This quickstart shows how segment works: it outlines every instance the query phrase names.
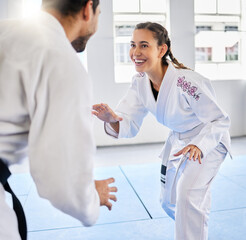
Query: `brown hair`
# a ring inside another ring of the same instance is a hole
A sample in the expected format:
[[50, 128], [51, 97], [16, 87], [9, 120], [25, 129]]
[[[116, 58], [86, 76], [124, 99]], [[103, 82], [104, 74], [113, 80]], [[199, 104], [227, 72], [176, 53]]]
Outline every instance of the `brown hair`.
[[[86, 5], [89, 0], [42, 0], [42, 4], [43, 8], [53, 8], [57, 10], [64, 16], [73, 16], [79, 12], [82, 8], [86, 6]], [[96, 10], [96, 9], [99, 4], [99, 0], [92, 0], [93, 2], [93, 11], [95, 14]]]
[[158, 46], [160, 46], [164, 44], [166, 44], [168, 48], [166, 53], [165, 54], [162, 58], [162, 63], [165, 65], [167, 65], [167, 59], [168, 55], [171, 61], [172, 61], [176, 68], [181, 69], [189, 69], [177, 60], [173, 55], [171, 49], [171, 43], [170, 39], [168, 35], [168, 31], [161, 25], [157, 23], [151, 22], [143, 22], [145, 23], [140, 23], [136, 25], [135, 30], [144, 29], [146, 29], [152, 32], [155, 39], [157, 40]]

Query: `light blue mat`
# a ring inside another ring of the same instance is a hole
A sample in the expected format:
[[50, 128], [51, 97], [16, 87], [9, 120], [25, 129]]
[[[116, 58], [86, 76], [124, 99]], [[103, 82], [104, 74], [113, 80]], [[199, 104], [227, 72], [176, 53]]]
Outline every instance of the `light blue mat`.
[[[70, 240], [79, 240], [83, 239], [90, 240], [162, 240], [174, 240], [174, 221], [168, 218], [161, 218], [159, 219], [143, 220], [130, 222], [101, 225], [97, 225], [91, 228], [85, 228], [81, 227], [77, 228], [69, 228], [57, 230], [34, 232], [29, 233], [29, 240], [45, 240], [49, 239]], [[246, 231], [246, 209], [238, 209], [234, 210], [215, 212], [211, 213], [209, 225], [209, 240], [241, 240], [245, 239]]]
[[241, 208], [243, 209], [237, 209], [224, 211], [212, 212], [210, 216], [209, 223], [209, 240], [242, 240], [246, 239], [246, 208]]
[[[114, 177], [116, 180], [115, 186], [116, 184], [119, 190], [117, 194], [118, 201], [113, 207], [112, 211], [108, 211], [106, 207], [101, 207], [101, 213], [99, 218], [96, 224], [104, 224], [118, 222], [122, 222], [146, 219], [149, 219], [149, 216], [145, 209], [134, 192], [132, 188], [128, 183], [125, 177], [122, 173], [119, 167], [110, 167], [106, 168], [100, 168], [96, 169], [96, 179], [105, 179], [109, 177]], [[81, 223], [73, 218], [59, 211], [55, 208], [45, 199], [41, 199], [38, 195], [35, 187], [33, 186], [28, 196], [24, 207], [27, 218], [28, 226], [29, 231], [36, 231], [50, 229], [64, 228], [73, 227], [77, 227], [81, 226]]]
[[246, 189], [236, 184], [236, 183], [225, 177], [220, 175], [218, 175], [215, 179], [212, 185], [211, 198], [211, 211], [227, 210], [241, 208], [246, 208]]
[[94, 226], [93, 228], [78, 228], [62, 229], [58, 231], [51, 231], [33, 232], [29, 234], [29, 240], [45, 240], [49, 239], [66, 240], [83, 240], [81, 239], [90, 240], [173, 240], [174, 233], [173, 232], [174, 226], [174, 222], [166, 217], [161, 219], [136, 221], [130, 222], [113, 224], [101, 225]]
[[[110, 213], [105, 207], [101, 207], [101, 213], [96, 225], [90, 228], [83, 227], [80, 222], [54, 208], [48, 201], [40, 198], [29, 174], [15, 174], [11, 177], [10, 182], [12, 187], [19, 197], [24, 207], [27, 218], [29, 234], [29, 240], [55, 239], [60, 240], [75, 240], [79, 239], [96, 240], [105, 240], [109, 239], [120, 240], [174, 240], [174, 223], [164, 212], [161, 208], [159, 203], [160, 185], [159, 179], [160, 163], [146, 164], [113, 167], [95, 168], [95, 175], [96, 179], [102, 179], [113, 177], [116, 179], [115, 185], [120, 189], [117, 194], [118, 202], [114, 204], [113, 209]], [[231, 160], [227, 159], [223, 164], [219, 173], [215, 179], [212, 186], [212, 206], [209, 224], [209, 240], [239, 240], [246, 239], [246, 165], [246, 156], [239, 156]]]
[[152, 164], [130, 165], [121, 167], [122, 170], [132, 186], [135, 190], [137, 195], [138, 195], [148, 211], [152, 218], [167, 217], [167, 215], [161, 207], [159, 199], [160, 199], [160, 169], [161, 163], [154, 163]]

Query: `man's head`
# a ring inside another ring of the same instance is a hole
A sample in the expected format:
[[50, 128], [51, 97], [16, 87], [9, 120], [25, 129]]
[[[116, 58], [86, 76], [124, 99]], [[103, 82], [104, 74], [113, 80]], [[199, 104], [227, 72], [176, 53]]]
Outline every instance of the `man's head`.
[[[100, 12], [99, 5], [99, 0], [42, 0], [42, 6], [45, 10], [50, 11], [55, 11], [60, 15], [63, 20], [67, 18], [69, 24], [66, 24], [66, 30], [73, 34], [69, 38], [73, 46], [77, 52], [81, 52], [85, 49], [88, 39], [97, 31], [98, 17]], [[76, 32], [76, 34], [73, 33]]]
[[[55, 9], [58, 11], [64, 16], [73, 16], [80, 12], [82, 8], [86, 6], [86, 5], [90, 0], [48, 0], [42, 0], [42, 4], [43, 8], [48, 9], [53, 8], [51, 9]], [[99, 0], [91, 0], [92, 2], [93, 2], [93, 12], [96, 13], [96, 10], [99, 4]]]

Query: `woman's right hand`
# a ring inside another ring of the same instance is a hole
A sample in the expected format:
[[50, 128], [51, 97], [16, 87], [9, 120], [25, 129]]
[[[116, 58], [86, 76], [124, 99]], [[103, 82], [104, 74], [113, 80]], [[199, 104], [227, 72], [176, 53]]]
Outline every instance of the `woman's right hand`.
[[106, 104], [100, 103], [102, 104], [97, 104], [93, 105], [93, 109], [92, 114], [96, 116], [101, 120], [108, 123], [115, 123], [123, 120], [123, 118], [115, 114], [113, 110]]

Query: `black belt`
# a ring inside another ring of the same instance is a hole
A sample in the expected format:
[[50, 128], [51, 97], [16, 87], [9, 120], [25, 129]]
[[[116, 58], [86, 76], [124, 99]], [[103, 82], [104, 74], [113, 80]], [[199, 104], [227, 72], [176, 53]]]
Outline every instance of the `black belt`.
[[27, 238], [27, 229], [26, 220], [22, 205], [10, 187], [7, 181], [8, 178], [10, 177], [11, 173], [8, 168], [6, 164], [0, 159], [0, 181], [2, 184], [5, 190], [5, 191], [9, 192], [12, 196], [13, 202], [13, 208], [16, 214], [18, 223], [18, 227], [20, 235], [22, 240], [26, 240]]

